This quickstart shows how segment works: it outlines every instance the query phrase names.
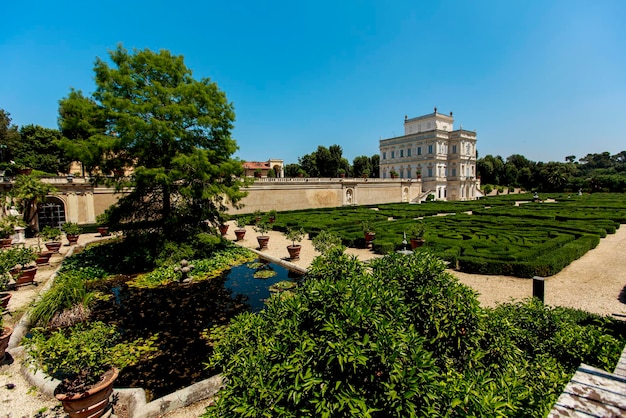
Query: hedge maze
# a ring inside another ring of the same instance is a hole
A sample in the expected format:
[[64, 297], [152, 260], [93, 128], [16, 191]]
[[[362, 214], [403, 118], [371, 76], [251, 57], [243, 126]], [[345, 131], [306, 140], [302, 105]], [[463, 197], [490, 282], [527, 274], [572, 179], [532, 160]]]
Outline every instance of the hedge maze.
[[[281, 212], [272, 228], [283, 231], [288, 227], [303, 227], [312, 237], [321, 230], [327, 230], [341, 237], [344, 245], [362, 248], [365, 244], [361, 223], [366, 221], [373, 225], [376, 235], [373, 246], [374, 251], [385, 254], [402, 248], [403, 232], [419, 217], [426, 226], [426, 245], [419, 251], [429, 251], [444, 259], [459, 270], [472, 273], [509, 275], [518, 277], [549, 276], [558, 272], [574, 260], [596, 247], [600, 239], [615, 232], [619, 225], [626, 222], [626, 194], [561, 195], [543, 196], [543, 202], [533, 202], [531, 194], [490, 197], [468, 202], [430, 202], [417, 205], [405, 204], [390, 204], [371, 207], [365, 206]], [[526, 202], [516, 206], [515, 201]]]

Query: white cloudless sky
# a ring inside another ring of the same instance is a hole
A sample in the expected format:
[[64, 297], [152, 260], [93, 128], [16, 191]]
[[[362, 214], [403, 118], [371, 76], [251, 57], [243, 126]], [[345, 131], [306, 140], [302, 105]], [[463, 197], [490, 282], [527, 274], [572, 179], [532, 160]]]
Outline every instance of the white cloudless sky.
[[324, 145], [339, 144], [350, 163], [355, 156], [377, 154], [379, 139], [402, 135], [404, 116], [413, 117], [437, 111], [454, 114], [455, 126], [477, 131], [479, 156], [521, 154], [534, 161], [564, 161], [564, 156], [626, 151], [626, 48], [626, 0], [540, 0], [356, 1], [178, 1], [32, 1], [3, 3], [0, 30], [0, 107], [11, 114], [12, 122], [17, 125], [35, 124], [57, 129], [58, 103], [73, 87], [88, 94], [94, 91], [93, 66], [96, 57], [105, 58], [120, 42], [126, 49], [165, 49], [184, 57], [195, 78], [211, 77], [234, 103], [236, 118], [233, 134], [240, 148], [236, 157], [256, 162], [276, 157], [290, 163]]

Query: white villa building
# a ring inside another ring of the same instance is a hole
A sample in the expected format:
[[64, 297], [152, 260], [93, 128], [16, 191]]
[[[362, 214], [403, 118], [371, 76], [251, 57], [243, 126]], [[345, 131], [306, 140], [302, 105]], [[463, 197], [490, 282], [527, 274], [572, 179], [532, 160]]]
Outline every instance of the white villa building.
[[460, 129], [454, 130], [452, 112], [448, 115], [438, 113], [436, 106], [433, 113], [409, 119], [405, 115], [403, 136], [379, 140], [380, 156], [380, 178], [390, 178], [396, 175], [404, 179], [421, 179], [423, 195], [433, 194], [436, 200], [473, 200], [478, 198], [480, 183], [476, 176], [476, 132]]

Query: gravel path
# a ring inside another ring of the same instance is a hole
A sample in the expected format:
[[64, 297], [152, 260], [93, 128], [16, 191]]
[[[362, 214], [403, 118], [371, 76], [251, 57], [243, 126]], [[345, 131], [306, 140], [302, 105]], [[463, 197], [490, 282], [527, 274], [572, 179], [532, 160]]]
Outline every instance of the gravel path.
[[[601, 240], [597, 248], [591, 251], [556, 275], [546, 278], [545, 291], [547, 305], [573, 307], [604, 315], [611, 315], [622, 319], [626, 318], [626, 304], [620, 301], [620, 295], [623, 291], [626, 298], [626, 228], [620, 228], [616, 233]], [[20, 355], [18, 350], [0, 366], [0, 418], [64, 416], [62, 412], [58, 412], [58, 402], [41, 394], [24, 380], [20, 372]], [[493, 306], [499, 303], [526, 298], [532, 295], [532, 280], [500, 276], [483, 276], [451, 271], [463, 283], [475, 289], [479, 294], [479, 299], [484, 306]], [[19, 319], [19, 313], [35, 298], [41, 287], [28, 286], [15, 291], [9, 307], [14, 313], [12, 317], [4, 317], [9, 322]], [[271, 231], [267, 255], [288, 260], [287, 245], [291, 244], [281, 233]], [[199, 416], [209, 401], [204, 401], [167, 414], [167, 418], [186, 418]], [[312, 247], [310, 240], [303, 240], [300, 260], [292, 262], [305, 269], [318, 254]], [[256, 233], [248, 226], [246, 238], [238, 244], [251, 248], [257, 249]], [[370, 251], [362, 249], [349, 249], [346, 251], [364, 261], [378, 256]], [[36, 280], [44, 283], [54, 269], [50, 267], [38, 271]], [[84, 235], [79, 242], [83, 243], [100, 238]], [[226, 238], [233, 240], [235, 226], [231, 225]], [[61, 257], [52, 258], [52, 265], [59, 264]], [[14, 384], [12, 389], [7, 389], [7, 384]], [[61, 251], [66, 252], [69, 247], [64, 247]]]

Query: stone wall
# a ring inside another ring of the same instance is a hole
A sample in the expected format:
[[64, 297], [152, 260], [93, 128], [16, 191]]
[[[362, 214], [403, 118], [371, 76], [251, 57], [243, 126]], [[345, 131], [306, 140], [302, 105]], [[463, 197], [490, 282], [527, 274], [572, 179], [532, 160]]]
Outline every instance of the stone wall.
[[[248, 196], [242, 200], [243, 208], [229, 210], [230, 214], [249, 213], [258, 210], [265, 212], [272, 210], [282, 211], [315, 208], [327, 208], [351, 205], [368, 205], [417, 201], [422, 193], [422, 182], [415, 179], [341, 178], [260, 178], [244, 190], [248, 192]], [[66, 220], [83, 224], [95, 223], [96, 217], [119, 199], [120, 194], [116, 194], [114, 189], [102, 186], [93, 186], [85, 178], [77, 177], [70, 182], [65, 178], [49, 178], [43, 180], [54, 185], [58, 191], [52, 197], [61, 201], [65, 209]]]
[[375, 179], [347, 178], [343, 179], [329, 178], [283, 178], [281, 179], [257, 179], [254, 184], [247, 188], [248, 196], [241, 201], [245, 206], [240, 209], [229, 209], [230, 214], [249, 213], [258, 210], [265, 212], [273, 209], [277, 211], [336, 207], [348, 205], [365, 205], [413, 201], [421, 195], [421, 182], [417, 180], [399, 179]]

